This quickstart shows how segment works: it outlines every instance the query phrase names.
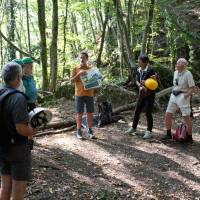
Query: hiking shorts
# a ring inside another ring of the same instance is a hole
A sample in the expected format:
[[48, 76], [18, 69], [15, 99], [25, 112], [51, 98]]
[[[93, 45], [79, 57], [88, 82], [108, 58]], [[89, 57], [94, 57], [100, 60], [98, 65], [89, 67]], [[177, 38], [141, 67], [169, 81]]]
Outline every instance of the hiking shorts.
[[86, 112], [93, 113], [94, 111], [94, 101], [93, 97], [87, 96], [76, 96], [75, 99], [75, 107], [76, 113], [83, 113], [85, 108], [86, 108]]
[[29, 146], [28, 143], [23, 143], [25, 144], [17, 144], [13, 145], [6, 150], [2, 147], [0, 145], [0, 171], [1, 175], [10, 175], [14, 181], [29, 181], [31, 178], [31, 151]]
[[174, 114], [179, 108], [182, 114], [182, 116], [190, 116], [191, 112], [190, 97], [186, 98], [184, 97], [184, 93], [182, 93], [176, 96], [172, 94], [171, 94], [170, 98], [166, 112]]

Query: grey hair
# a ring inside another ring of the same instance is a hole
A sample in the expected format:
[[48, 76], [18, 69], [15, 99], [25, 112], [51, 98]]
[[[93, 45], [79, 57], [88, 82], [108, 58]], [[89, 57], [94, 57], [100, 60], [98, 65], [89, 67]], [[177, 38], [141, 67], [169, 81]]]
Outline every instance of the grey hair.
[[14, 62], [10, 62], [6, 64], [5, 64], [2, 69], [2, 77], [5, 83], [8, 84], [16, 79], [18, 75], [19, 76], [21, 73], [22, 75], [22, 69], [20, 65]]
[[185, 66], [188, 66], [188, 61], [184, 58], [179, 58], [177, 61], [177, 63], [181, 63]]

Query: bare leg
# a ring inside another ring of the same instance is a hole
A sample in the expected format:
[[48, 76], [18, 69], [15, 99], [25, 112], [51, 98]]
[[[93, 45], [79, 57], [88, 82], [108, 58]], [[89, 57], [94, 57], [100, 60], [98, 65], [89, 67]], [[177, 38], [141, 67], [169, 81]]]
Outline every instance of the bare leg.
[[168, 111], [165, 115], [165, 124], [166, 130], [171, 130], [172, 126], [172, 120], [173, 114], [172, 113], [168, 113]]
[[25, 181], [17, 181], [13, 180], [12, 185], [12, 189], [11, 200], [23, 200], [24, 198], [24, 196], [26, 189], [27, 182]]
[[186, 125], [187, 129], [189, 135], [192, 135], [192, 120], [190, 116], [184, 116], [183, 118]]
[[10, 200], [11, 193], [12, 187], [12, 180], [10, 175], [2, 175], [1, 178], [1, 189], [0, 196], [0, 200]]
[[83, 113], [77, 113], [76, 121], [77, 125], [77, 129], [81, 129], [82, 119]]
[[92, 113], [87, 112], [87, 127], [90, 128], [92, 127]]

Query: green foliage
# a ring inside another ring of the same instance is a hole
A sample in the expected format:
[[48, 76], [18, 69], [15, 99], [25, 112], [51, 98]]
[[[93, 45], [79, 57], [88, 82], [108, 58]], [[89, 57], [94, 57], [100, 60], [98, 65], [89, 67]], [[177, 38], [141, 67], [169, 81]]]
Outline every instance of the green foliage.
[[155, 70], [159, 77], [161, 85], [160, 84], [159, 89], [162, 89], [170, 87], [173, 85], [173, 71], [167, 67], [159, 65], [153, 65], [154, 70]]
[[73, 99], [74, 95], [74, 87], [73, 85], [69, 85], [69, 83], [67, 82], [63, 82], [61, 86], [58, 87], [55, 95], [57, 98], [66, 97], [68, 99]]
[[[109, 7], [108, 23], [106, 29], [105, 39], [101, 59], [103, 68], [104, 82], [115, 84], [119, 84], [127, 76], [123, 77], [129, 67], [127, 60], [128, 55], [123, 41], [119, 39], [119, 28], [117, 22], [116, 11], [113, 5], [113, 1], [105, 0], [68, 0], [59, 0], [58, 5], [59, 24], [58, 31], [58, 86], [59, 96], [66, 96], [68, 92], [71, 96], [71, 90], [66, 84], [62, 85], [62, 82], [66, 83], [69, 79], [71, 69], [78, 63], [77, 57], [80, 51], [86, 49], [89, 53], [89, 60], [92, 61], [96, 60], [98, 56], [100, 44], [102, 37], [102, 29], [105, 18], [105, 7]], [[170, 70], [178, 56], [181, 55], [191, 61], [195, 55], [191, 47], [197, 43], [200, 38], [199, 32], [189, 27], [188, 18], [192, 16], [197, 20], [191, 23], [199, 22], [199, 14], [195, 11], [199, 9], [199, 0], [180, 1], [174, 0], [158, 0], [155, 4], [153, 21], [149, 38], [148, 51], [151, 60], [162, 65], [168, 65], [164, 68], [155, 65], [156, 70], [160, 73], [161, 81], [164, 88], [168, 87], [171, 83], [172, 73]], [[141, 0], [133, 1], [132, 8], [128, 7], [128, 1], [122, 0], [121, 5], [122, 17], [128, 29], [128, 17], [130, 17], [130, 23], [129, 38], [132, 50], [136, 59], [140, 52], [142, 39], [147, 20], [150, 2], [149, 0]], [[16, 29], [14, 30], [15, 36], [15, 41], [11, 41], [23, 51], [28, 52], [28, 42], [27, 31], [26, 10], [25, 1], [19, 1], [13, 0], [15, 3], [15, 19]], [[32, 56], [38, 59], [40, 58], [40, 37], [38, 25], [38, 13], [37, 1], [33, 0], [28, 0], [29, 12], [29, 21], [31, 36], [31, 44]], [[52, 36], [52, 1], [45, 1], [46, 21], [46, 28], [48, 67], [48, 75], [50, 75], [50, 47]], [[9, 0], [2, 3], [1, 12], [1, 30], [6, 36], [9, 29]], [[7, 42], [3, 40], [0, 43], [1, 52], [0, 59], [2, 65], [9, 61], [9, 50]], [[34, 74], [38, 88], [41, 88], [42, 81], [42, 70], [39, 65], [34, 64], [35, 71]], [[120, 45], [124, 50], [125, 56], [121, 59], [121, 49]], [[18, 51], [16, 56], [17, 58], [24, 57]], [[195, 56], [195, 67], [199, 64]], [[66, 19], [66, 27], [63, 26]], [[191, 66], [194, 66], [194, 60]], [[200, 73], [196, 71], [193, 73]]]

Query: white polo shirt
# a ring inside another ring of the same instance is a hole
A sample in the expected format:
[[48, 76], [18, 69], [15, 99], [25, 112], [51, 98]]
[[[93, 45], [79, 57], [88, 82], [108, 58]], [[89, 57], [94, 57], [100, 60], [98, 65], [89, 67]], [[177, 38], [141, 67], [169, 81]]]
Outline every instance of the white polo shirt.
[[[181, 110], [182, 116], [190, 116], [191, 110], [190, 101], [190, 97], [185, 98], [184, 93], [180, 93], [180, 94], [176, 96], [172, 94], [171, 94], [167, 109], [167, 111], [165, 112], [174, 113], [179, 109]], [[173, 83], [174, 87], [173, 86], [173, 91], [178, 91], [187, 92], [189, 88], [195, 86], [195, 84], [193, 78], [193, 77], [190, 71], [186, 70], [180, 73], [176, 70], [174, 73]]]
[[191, 72], [185, 69], [183, 72], [179, 73], [177, 69], [174, 73], [173, 84], [174, 85], [173, 90], [176, 91], [180, 91], [187, 92], [189, 88], [195, 86], [195, 85], [192, 74], [191, 73]]

